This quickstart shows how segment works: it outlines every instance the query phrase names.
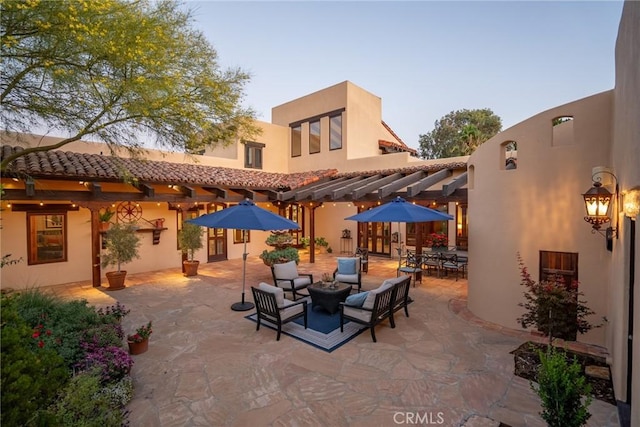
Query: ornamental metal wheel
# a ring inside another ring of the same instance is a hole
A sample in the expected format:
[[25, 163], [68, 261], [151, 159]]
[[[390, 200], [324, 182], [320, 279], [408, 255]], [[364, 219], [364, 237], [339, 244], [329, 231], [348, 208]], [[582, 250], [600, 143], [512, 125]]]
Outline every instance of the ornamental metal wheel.
[[126, 202], [122, 202], [118, 205], [117, 210], [118, 220], [122, 222], [135, 222], [142, 217], [142, 208], [138, 204], [128, 201]]

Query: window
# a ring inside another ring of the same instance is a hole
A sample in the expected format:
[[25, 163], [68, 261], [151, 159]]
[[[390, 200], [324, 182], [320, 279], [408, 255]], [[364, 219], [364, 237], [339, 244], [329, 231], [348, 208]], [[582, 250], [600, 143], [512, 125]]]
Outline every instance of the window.
[[341, 149], [342, 147], [342, 115], [338, 115], [330, 117], [330, 150]]
[[265, 144], [253, 142], [245, 142], [245, 168], [262, 169], [262, 151], [265, 146]]
[[28, 265], [37, 264], [59, 262], [67, 262], [66, 228], [67, 218], [66, 212], [60, 213], [27, 213], [28, 255]]
[[234, 229], [233, 232], [233, 243], [236, 244], [240, 243], [244, 243], [243, 236], [243, 231], [246, 232], [246, 242], [250, 244], [250, 230]]
[[291, 157], [297, 157], [301, 156], [302, 137], [301, 124], [291, 128]]
[[321, 132], [320, 125], [320, 121], [316, 120], [309, 123], [309, 154], [319, 153], [321, 150], [321, 140], [320, 136]]
[[503, 164], [502, 169], [507, 170], [512, 170], [517, 169], [517, 141], [506, 141], [501, 144], [502, 153], [501, 153]]
[[463, 250], [468, 250], [468, 227], [467, 204], [457, 203], [456, 206], [456, 248]]
[[552, 138], [552, 146], [570, 145], [574, 143], [574, 120], [573, 116], [560, 116], [553, 119], [552, 122], [553, 131]]

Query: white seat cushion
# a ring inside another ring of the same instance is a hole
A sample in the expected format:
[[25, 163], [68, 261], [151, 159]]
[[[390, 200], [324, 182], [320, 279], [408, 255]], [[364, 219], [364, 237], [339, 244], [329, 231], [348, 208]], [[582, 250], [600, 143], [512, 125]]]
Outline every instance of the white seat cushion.
[[283, 307], [285, 303], [284, 294], [284, 293], [283, 289], [268, 284], [263, 282], [261, 282], [258, 287], [258, 289], [275, 294], [278, 307]]
[[280, 312], [282, 320], [286, 320], [293, 316], [303, 312], [304, 308], [303, 305], [289, 300], [284, 300], [284, 306]]
[[370, 311], [363, 310], [359, 308], [344, 306], [343, 310], [344, 315], [355, 318], [361, 320], [368, 323], [371, 319], [372, 312]]
[[356, 274], [342, 274], [338, 273], [335, 275], [335, 279], [339, 282], [348, 283], [358, 283], [358, 275]]
[[296, 265], [295, 261], [288, 261], [290, 262], [279, 264], [274, 264], [274, 272], [276, 279], [292, 280], [298, 277], [297, 265]]
[[[309, 277], [305, 276], [306, 277], [300, 277], [293, 279], [293, 285], [296, 290], [303, 288], [311, 284], [311, 281]], [[287, 280], [277, 280], [278, 286], [291, 291], [292, 285], [291, 281]]]

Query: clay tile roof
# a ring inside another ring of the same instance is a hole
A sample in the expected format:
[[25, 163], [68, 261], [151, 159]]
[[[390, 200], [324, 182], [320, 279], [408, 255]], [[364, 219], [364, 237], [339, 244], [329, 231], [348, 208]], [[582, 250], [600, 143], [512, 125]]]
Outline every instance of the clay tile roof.
[[417, 150], [414, 149], [407, 146], [402, 140], [390, 127], [386, 122], [382, 121], [381, 123], [386, 130], [391, 133], [395, 140], [395, 141], [378, 140], [379, 147], [384, 148], [390, 148], [394, 151], [401, 151], [408, 152], [417, 157]]
[[352, 172], [339, 173], [334, 176], [334, 178], [340, 178], [342, 177], [349, 178], [357, 176], [371, 176], [379, 174], [382, 175], [390, 175], [394, 173], [401, 173], [407, 175], [418, 171], [435, 172], [444, 169], [466, 169], [466, 162], [449, 162], [447, 163], [437, 163], [426, 165], [422, 165], [410, 166], [402, 168], [373, 170]]
[[[9, 165], [7, 173], [13, 175], [26, 175], [35, 177], [86, 180], [121, 181], [125, 175], [143, 182], [156, 183], [188, 184], [206, 186], [240, 186], [244, 188], [294, 189], [336, 174], [337, 170], [331, 169], [288, 174], [210, 166], [188, 163], [177, 163], [139, 159], [124, 158], [95, 154], [78, 153], [58, 150], [32, 153], [18, 158]], [[1, 158], [23, 150], [23, 147], [15, 147], [4, 145], [1, 150]]]

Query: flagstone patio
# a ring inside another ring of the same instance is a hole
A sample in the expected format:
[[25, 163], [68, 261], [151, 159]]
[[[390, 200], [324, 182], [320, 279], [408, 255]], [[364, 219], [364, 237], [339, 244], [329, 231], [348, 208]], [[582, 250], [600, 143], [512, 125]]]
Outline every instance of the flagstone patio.
[[[129, 407], [131, 426], [383, 426], [403, 425], [488, 426], [543, 426], [538, 398], [525, 380], [513, 374], [513, 355], [508, 353], [532, 338], [529, 334], [493, 325], [476, 318], [466, 308], [467, 280], [424, 275], [422, 282], [409, 291], [414, 303], [409, 306], [410, 318], [398, 312], [395, 330], [387, 322], [376, 329], [377, 343], [372, 343], [370, 334], [365, 332], [330, 354], [287, 336], [275, 341], [275, 332], [267, 328], [255, 329], [255, 324], [243, 318], [251, 312], [234, 312], [229, 307], [242, 298], [242, 259], [200, 265], [198, 277], [184, 277], [178, 268], [127, 276], [126, 289], [110, 292], [86, 282], [44, 288], [64, 297], [83, 298], [97, 306], [109, 305], [118, 301], [132, 310], [122, 322], [127, 332], [149, 320], [153, 321], [153, 331], [148, 352], [134, 357], [132, 373], [136, 390]], [[370, 256], [368, 273], [363, 274], [363, 290], [374, 289], [385, 279], [396, 275], [397, 261]], [[250, 286], [263, 281], [272, 283], [270, 269], [255, 255], [247, 258], [246, 300], [252, 301]], [[588, 426], [619, 426], [616, 407], [595, 399], [590, 407], [591, 417]], [[311, 272], [318, 280], [323, 272], [332, 272], [336, 262], [333, 254], [322, 254], [310, 265], [307, 254], [301, 257], [300, 272]], [[598, 347], [579, 346], [582, 350], [603, 351]]]

